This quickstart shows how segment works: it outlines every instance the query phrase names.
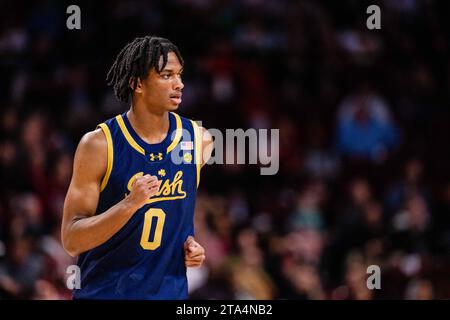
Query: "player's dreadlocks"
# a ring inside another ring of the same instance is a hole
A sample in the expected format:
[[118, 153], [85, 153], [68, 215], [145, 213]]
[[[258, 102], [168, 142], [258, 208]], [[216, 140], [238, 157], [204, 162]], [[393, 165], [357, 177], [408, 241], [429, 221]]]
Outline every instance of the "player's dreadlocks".
[[[107, 75], [106, 79], [109, 85], [113, 86], [116, 97], [121, 101], [128, 102], [129, 95], [133, 92], [136, 87], [138, 79], [142, 79], [147, 78], [150, 68], [154, 67], [158, 73], [163, 70], [167, 63], [169, 52], [174, 52], [183, 66], [184, 62], [177, 47], [167, 39], [153, 36], [146, 36], [144, 37], [138, 37], [124, 47], [117, 56]], [[163, 61], [161, 68], [159, 68], [159, 60], [162, 55]]]

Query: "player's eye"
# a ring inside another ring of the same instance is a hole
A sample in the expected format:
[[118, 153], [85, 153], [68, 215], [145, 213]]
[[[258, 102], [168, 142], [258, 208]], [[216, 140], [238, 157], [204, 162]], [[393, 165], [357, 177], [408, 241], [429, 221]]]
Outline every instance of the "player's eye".
[[163, 74], [162, 77], [164, 79], [170, 79], [171, 75], [169, 74]]

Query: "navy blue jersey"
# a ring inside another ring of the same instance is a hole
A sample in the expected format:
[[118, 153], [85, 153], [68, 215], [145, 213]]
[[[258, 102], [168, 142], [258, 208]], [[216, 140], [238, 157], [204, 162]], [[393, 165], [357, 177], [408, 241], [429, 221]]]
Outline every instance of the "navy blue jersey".
[[100, 214], [125, 198], [130, 192], [131, 186], [135, 178], [147, 174], [156, 175], [162, 182], [159, 192], [148, 200], [115, 235], [103, 244], [80, 255], [77, 262], [81, 272], [81, 288], [74, 291], [74, 299], [184, 299], [188, 297], [186, 270], [184, 259], [183, 245], [188, 236], [194, 234], [193, 219], [197, 189], [200, 177], [200, 168], [201, 140], [199, 128], [197, 124], [174, 113], [169, 113], [169, 131], [167, 137], [159, 144], [149, 144], [142, 140], [133, 129], [125, 113], [98, 125], [106, 136], [108, 148], [108, 161], [107, 170], [100, 187], [101, 191], [96, 212]]

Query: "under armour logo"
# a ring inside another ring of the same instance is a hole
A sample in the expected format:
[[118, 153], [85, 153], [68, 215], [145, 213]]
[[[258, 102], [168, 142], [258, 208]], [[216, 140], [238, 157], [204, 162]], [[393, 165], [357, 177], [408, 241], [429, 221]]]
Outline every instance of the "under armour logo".
[[155, 154], [151, 153], [150, 154], [150, 161], [155, 161], [155, 159], [159, 160], [160, 162], [163, 158], [163, 157], [162, 153], [158, 153], [155, 157]]

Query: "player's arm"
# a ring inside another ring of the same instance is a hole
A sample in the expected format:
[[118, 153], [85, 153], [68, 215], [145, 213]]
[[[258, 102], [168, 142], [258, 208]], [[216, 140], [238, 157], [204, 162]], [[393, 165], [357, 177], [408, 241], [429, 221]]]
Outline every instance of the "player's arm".
[[122, 228], [135, 212], [144, 204], [146, 200], [158, 191], [160, 183], [155, 176], [146, 175], [136, 179], [131, 189], [129, 196], [124, 199], [104, 212], [95, 215], [100, 195], [100, 185], [107, 168], [107, 140], [100, 128], [87, 134], [81, 139], [75, 155], [72, 179], [65, 200], [61, 232], [62, 242], [65, 249], [71, 256], [76, 256], [86, 251], [103, 244]]
[[200, 127], [202, 134], [202, 155], [201, 166], [203, 167], [211, 157], [212, 151], [214, 147], [214, 144], [212, 136], [208, 131], [208, 130], [203, 127]]

